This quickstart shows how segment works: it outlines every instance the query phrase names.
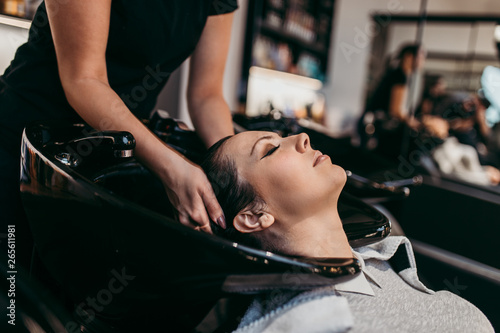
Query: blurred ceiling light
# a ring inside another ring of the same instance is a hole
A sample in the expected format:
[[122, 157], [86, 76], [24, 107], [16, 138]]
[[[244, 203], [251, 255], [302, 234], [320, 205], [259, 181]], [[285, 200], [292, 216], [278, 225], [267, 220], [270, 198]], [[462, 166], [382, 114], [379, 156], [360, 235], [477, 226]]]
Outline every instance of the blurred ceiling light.
[[494, 32], [494, 37], [496, 41], [500, 43], [500, 24], [496, 26]]
[[269, 80], [277, 80], [286, 82], [290, 84], [290, 83], [298, 87], [301, 87], [312, 90], [320, 90], [322, 87], [322, 83], [320, 80], [298, 75], [288, 73], [279, 71], [262, 68], [263, 67], [252, 66], [250, 69], [250, 74], [251, 76], [263, 78]]

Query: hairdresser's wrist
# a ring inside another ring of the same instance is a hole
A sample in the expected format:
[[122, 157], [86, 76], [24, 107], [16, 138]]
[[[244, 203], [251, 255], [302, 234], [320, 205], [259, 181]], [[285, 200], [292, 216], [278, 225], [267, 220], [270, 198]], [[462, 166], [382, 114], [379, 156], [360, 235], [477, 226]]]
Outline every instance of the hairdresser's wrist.
[[175, 170], [179, 170], [179, 166], [187, 162], [180, 154], [169, 147], [155, 136], [151, 135], [146, 135], [141, 138], [143, 140], [136, 140], [137, 144], [136, 145], [135, 154], [137, 159], [161, 179], [165, 183], [171, 183], [175, 176]]
[[405, 123], [412, 129], [416, 131], [420, 131], [419, 130], [421, 126], [421, 123], [417, 119], [413, 117], [410, 117], [405, 119]]
[[152, 171], [159, 177], [166, 186], [171, 187], [177, 182], [181, 173], [189, 167], [192, 163], [183, 156], [176, 151], [167, 146], [164, 146], [161, 152], [156, 157], [154, 162]]
[[160, 166], [156, 171], [163, 183], [165, 190], [170, 201], [176, 211], [180, 223], [187, 226], [194, 227], [206, 232], [211, 233], [210, 224], [210, 220], [214, 221], [224, 228], [223, 212], [218, 203], [210, 183], [202, 169], [175, 151], [169, 149], [170, 151], [165, 151], [161, 158], [157, 161]]

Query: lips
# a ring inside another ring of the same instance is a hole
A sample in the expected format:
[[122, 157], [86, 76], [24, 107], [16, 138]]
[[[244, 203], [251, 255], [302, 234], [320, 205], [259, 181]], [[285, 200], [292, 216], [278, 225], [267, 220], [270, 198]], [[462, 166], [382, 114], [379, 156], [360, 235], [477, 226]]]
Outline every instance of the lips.
[[323, 155], [320, 151], [316, 151], [314, 156], [313, 163], [313, 167], [317, 166], [320, 163], [329, 158], [329, 156], [325, 155]]

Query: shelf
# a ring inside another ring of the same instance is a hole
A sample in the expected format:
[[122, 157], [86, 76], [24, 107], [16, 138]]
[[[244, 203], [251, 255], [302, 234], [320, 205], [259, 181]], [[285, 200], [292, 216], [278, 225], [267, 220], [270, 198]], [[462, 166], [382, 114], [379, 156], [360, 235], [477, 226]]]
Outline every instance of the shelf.
[[20, 28], [29, 29], [31, 25], [31, 20], [26, 19], [22, 19], [17, 17], [0, 14], [0, 24], [16, 27]]
[[500, 59], [496, 55], [492, 54], [469, 54], [461, 53], [463, 54], [453, 53], [437, 52], [429, 51], [427, 54], [427, 59], [445, 60], [466, 61], [487, 61], [496, 62]]
[[242, 67], [242, 77], [239, 97], [241, 102], [245, 102], [247, 97], [250, 68], [253, 76], [279, 77], [281, 81], [294, 80], [299, 77], [305, 79], [305, 82], [314, 82], [314, 85], [321, 85], [327, 78], [327, 68], [330, 57], [329, 53], [334, 6], [335, 0], [275, 0], [253, 0], [248, 2], [247, 27], [245, 39], [245, 48]]
[[257, 66], [252, 66], [248, 72], [253, 76], [260, 77], [269, 80], [281, 80], [284, 82], [293, 82], [296, 86], [300, 86], [312, 90], [320, 90], [323, 85], [321, 81], [317, 79], [295, 74], [265, 68]]
[[260, 31], [261, 33], [270, 37], [277, 38], [283, 41], [289, 42], [301, 47], [309, 51], [325, 56], [327, 55], [327, 51], [324, 46], [318, 43], [310, 42], [306, 41], [295, 35], [287, 32], [282, 29], [275, 27], [264, 22], [262, 22], [260, 26]]

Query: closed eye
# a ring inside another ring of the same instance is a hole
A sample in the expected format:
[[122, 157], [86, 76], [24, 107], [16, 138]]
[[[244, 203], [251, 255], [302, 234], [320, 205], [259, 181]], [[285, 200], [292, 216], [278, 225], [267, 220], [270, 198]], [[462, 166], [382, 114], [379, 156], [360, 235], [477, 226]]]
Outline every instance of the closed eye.
[[281, 146], [279, 145], [277, 146], [276, 146], [270, 149], [261, 159], [261, 160], [266, 157], [271, 155]]

